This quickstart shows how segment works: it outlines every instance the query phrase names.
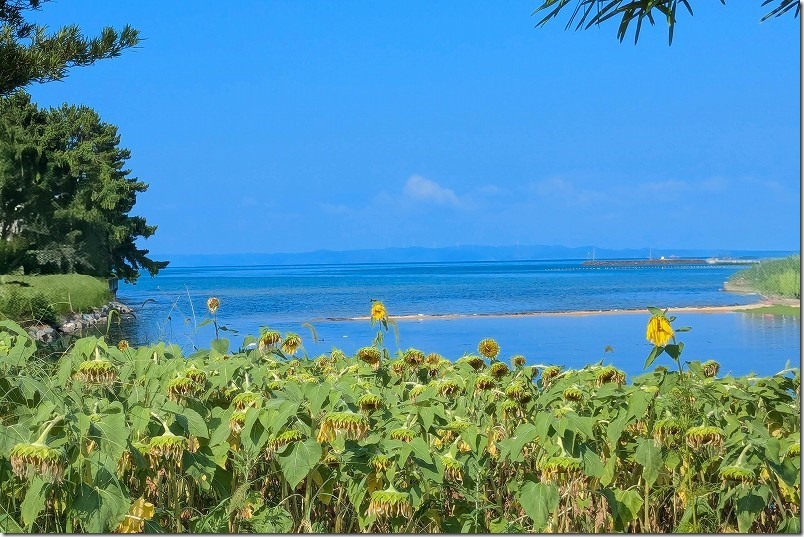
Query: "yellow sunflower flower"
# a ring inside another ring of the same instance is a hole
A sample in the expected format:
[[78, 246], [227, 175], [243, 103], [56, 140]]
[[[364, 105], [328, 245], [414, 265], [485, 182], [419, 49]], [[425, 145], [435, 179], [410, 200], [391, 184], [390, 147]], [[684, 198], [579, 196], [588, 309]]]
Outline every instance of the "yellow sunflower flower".
[[379, 301], [374, 301], [371, 308], [371, 318], [372, 324], [378, 322], [382, 322], [387, 320], [387, 311], [383, 303]]
[[647, 324], [646, 339], [656, 346], [662, 347], [666, 346], [670, 339], [674, 337], [674, 332], [667, 318], [662, 315], [653, 315]]

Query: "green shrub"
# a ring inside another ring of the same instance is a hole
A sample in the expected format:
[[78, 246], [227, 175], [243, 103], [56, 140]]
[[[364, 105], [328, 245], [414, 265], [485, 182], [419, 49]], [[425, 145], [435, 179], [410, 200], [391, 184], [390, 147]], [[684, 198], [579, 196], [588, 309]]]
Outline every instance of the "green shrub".
[[735, 273], [728, 281], [732, 284], [748, 288], [764, 295], [801, 299], [800, 288], [801, 278], [800, 253], [786, 258], [764, 260], [752, 267]]
[[55, 322], [58, 316], [74, 312], [85, 312], [108, 302], [111, 298], [106, 280], [78, 274], [30, 276], [11, 275], [0, 276], [0, 313], [4, 317], [23, 322], [34, 321]]

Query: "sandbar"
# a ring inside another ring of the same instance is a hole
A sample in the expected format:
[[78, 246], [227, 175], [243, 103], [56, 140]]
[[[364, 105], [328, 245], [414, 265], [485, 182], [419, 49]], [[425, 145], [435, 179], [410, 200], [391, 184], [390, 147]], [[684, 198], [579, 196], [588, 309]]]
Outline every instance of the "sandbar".
[[[562, 311], [544, 311], [501, 313], [480, 313], [416, 314], [389, 316], [390, 319], [395, 321], [430, 320], [439, 319], [443, 320], [473, 318], [497, 318], [520, 317], [555, 316], [620, 315], [625, 314], [649, 314], [645, 307], [635, 309], [584, 310]], [[667, 312], [673, 314], [682, 313], [732, 313], [767, 307], [777, 302], [761, 301], [753, 304], [717, 306], [697, 306], [669, 308]], [[359, 316], [357, 317], [330, 317], [321, 319], [327, 321], [364, 321], [369, 320], [370, 316]], [[800, 301], [786, 304], [800, 309]]]

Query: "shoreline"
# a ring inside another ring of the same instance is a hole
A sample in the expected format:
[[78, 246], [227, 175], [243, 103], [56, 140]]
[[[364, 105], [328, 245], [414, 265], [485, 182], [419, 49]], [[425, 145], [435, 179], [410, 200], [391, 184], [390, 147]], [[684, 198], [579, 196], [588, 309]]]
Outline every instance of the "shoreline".
[[[561, 311], [543, 311], [504, 313], [487, 313], [471, 314], [459, 313], [437, 314], [409, 314], [388, 317], [392, 321], [450, 320], [472, 318], [506, 318], [510, 317], [569, 316], [574, 317], [581, 316], [631, 314], [648, 314], [647, 308], [637, 309], [585, 310]], [[673, 308], [668, 308], [668, 313], [704, 313], [708, 314], [748, 312], [754, 309], [758, 309], [779, 304], [769, 301], [761, 301], [753, 304], [722, 306], [693, 306]], [[315, 320], [322, 321], [365, 321], [370, 320], [370, 316], [359, 316], [357, 317], [328, 317]], [[785, 305], [800, 308], [800, 302]]]

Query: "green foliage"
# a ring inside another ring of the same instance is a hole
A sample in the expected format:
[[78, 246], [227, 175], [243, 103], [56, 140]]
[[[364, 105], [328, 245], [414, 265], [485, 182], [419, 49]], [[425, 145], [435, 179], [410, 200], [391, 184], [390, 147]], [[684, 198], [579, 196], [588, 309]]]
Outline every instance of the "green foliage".
[[58, 315], [74, 312], [84, 312], [107, 303], [111, 298], [107, 281], [89, 276], [74, 274], [62, 275], [30, 276], [0, 275], [0, 315], [20, 322], [37, 321], [54, 324]]
[[[184, 357], [176, 346], [114, 347], [99, 338], [81, 338], [56, 359], [37, 359], [34, 341], [16, 324], [0, 320], [0, 530], [44, 532], [112, 531], [197, 532], [516, 532], [788, 532], [800, 526], [800, 371], [794, 368], [769, 377], [718, 377], [702, 363], [688, 362], [684, 371], [657, 369], [629, 380], [612, 367], [594, 364], [572, 371], [538, 366], [505, 370], [491, 387], [476, 387], [487, 365], [465, 360], [409, 360], [383, 352], [378, 364], [334, 350], [315, 359], [286, 357], [274, 342], [235, 351], [216, 341], [217, 350], [201, 350]], [[365, 410], [357, 402], [375, 394], [384, 404]]]
[[24, 11], [40, 9], [41, 0], [0, 0], [0, 96], [7, 95], [32, 83], [61, 80], [66, 78], [68, 68], [90, 65], [101, 59], [119, 56], [123, 50], [136, 46], [139, 42], [138, 32], [127, 25], [119, 32], [109, 27], [103, 29], [98, 37], [87, 38], [82, 35], [79, 27], [72, 25], [63, 27], [48, 36], [46, 27], [25, 21]]
[[[632, 22], [635, 22], [634, 43], [638, 41], [642, 25], [646, 21], [654, 26], [656, 19], [665, 20], [668, 27], [668, 43], [672, 44], [675, 25], [677, 21], [677, 9], [679, 5], [692, 16], [693, 11], [689, 0], [575, 0], [543, 0], [534, 13], [547, 11], [546, 15], [538, 22], [537, 26], [543, 26], [550, 20], [557, 17], [568, 6], [574, 3], [574, 7], [567, 10], [571, 13], [565, 29], [571, 28], [574, 24], [576, 30], [585, 29], [598, 25], [606, 20], [619, 17], [620, 21], [617, 32], [617, 37], [622, 43]], [[799, 0], [763, 0], [762, 5], [775, 5], [762, 19], [762, 22], [772, 17], [777, 17], [791, 11], [797, 18], [800, 12]], [[720, 0], [724, 6], [725, 0]]]
[[729, 280], [729, 284], [740, 288], [744, 288], [771, 297], [780, 297], [800, 299], [801, 295], [800, 291], [801, 283], [800, 253], [785, 258], [764, 260], [757, 264], [734, 274]]
[[153, 275], [168, 264], [148, 259], [148, 250], [137, 248], [135, 242], [139, 237], [148, 238], [157, 228], [147, 224], [144, 218], [130, 215], [139, 193], [147, 189], [147, 184], [131, 177], [124, 166], [131, 153], [119, 146], [120, 139], [115, 126], [102, 122], [95, 111], [87, 107], [64, 106], [40, 111], [24, 92], [0, 99], [0, 245], [0, 272], [8, 273], [20, 269], [27, 274], [50, 274], [75, 272], [104, 277], [114, 275], [129, 281], [137, 280], [141, 266]]

